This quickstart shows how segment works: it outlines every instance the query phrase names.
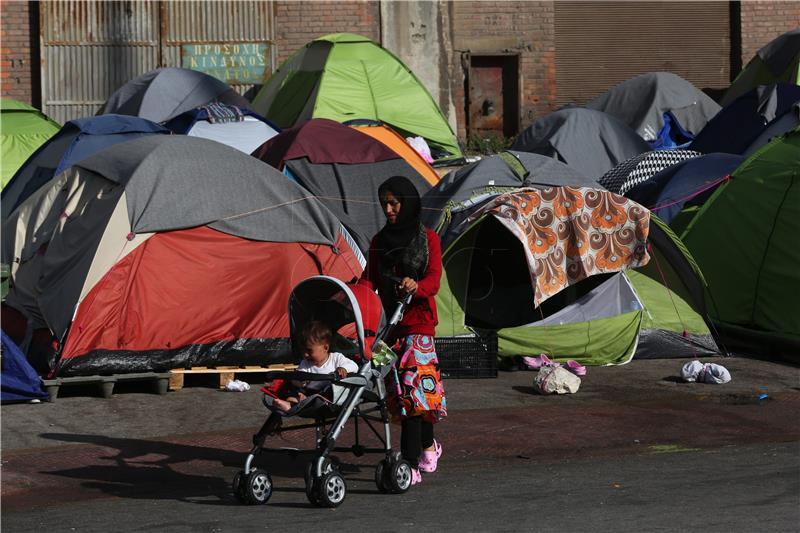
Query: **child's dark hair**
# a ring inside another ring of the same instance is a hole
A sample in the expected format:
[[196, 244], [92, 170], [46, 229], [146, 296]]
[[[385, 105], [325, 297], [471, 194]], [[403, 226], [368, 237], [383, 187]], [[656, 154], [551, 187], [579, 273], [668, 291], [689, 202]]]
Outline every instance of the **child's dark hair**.
[[298, 340], [303, 346], [310, 343], [315, 344], [321, 343], [330, 344], [332, 336], [332, 329], [322, 322], [318, 321], [311, 321], [301, 328], [298, 336]]

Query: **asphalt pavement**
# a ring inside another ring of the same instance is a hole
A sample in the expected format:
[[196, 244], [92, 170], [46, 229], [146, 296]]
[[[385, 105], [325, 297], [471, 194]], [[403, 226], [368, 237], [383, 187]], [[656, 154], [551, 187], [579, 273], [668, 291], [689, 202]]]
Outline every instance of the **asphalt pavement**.
[[[617, 367], [590, 367], [576, 395], [540, 396], [532, 391], [533, 371], [501, 372], [497, 379], [446, 380], [450, 416], [436, 428], [445, 450], [438, 470], [404, 495], [378, 494], [372, 477], [378, 456], [339, 455], [348, 488], [347, 500], [335, 510], [313, 508], [305, 499], [303, 473], [308, 453], [263, 454], [257, 464], [271, 472], [276, 490], [268, 505], [251, 507], [238, 503], [230, 492], [230, 480], [243, 463], [252, 434], [265, 418], [255, 380], [248, 392], [225, 392], [194, 385], [161, 397], [136, 384], [119, 385], [113, 398], [103, 399], [97, 389], [63, 389], [56, 402], [2, 406], [2, 531], [211, 531], [294, 531], [298, 528], [455, 531], [799, 531], [800, 500], [800, 368], [746, 358], [714, 358], [730, 370], [733, 380], [726, 385], [684, 384], [678, 378], [682, 359], [643, 360]], [[288, 447], [306, 447], [312, 442], [309, 430], [286, 432], [276, 443]]]

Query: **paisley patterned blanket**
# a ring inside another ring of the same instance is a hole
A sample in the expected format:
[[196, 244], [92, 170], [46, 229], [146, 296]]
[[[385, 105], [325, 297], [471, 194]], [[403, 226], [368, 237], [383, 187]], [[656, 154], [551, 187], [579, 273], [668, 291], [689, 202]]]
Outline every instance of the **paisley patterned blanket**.
[[491, 215], [512, 232], [523, 244], [535, 294], [534, 299], [537, 306], [566, 287], [595, 274], [615, 272], [645, 265], [650, 259], [645, 245], [648, 235], [650, 214], [647, 209], [624, 197], [604, 190], [566, 187], [549, 187], [545, 188], [525, 188], [498, 195], [467, 219], [467, 225], [484, 216]]

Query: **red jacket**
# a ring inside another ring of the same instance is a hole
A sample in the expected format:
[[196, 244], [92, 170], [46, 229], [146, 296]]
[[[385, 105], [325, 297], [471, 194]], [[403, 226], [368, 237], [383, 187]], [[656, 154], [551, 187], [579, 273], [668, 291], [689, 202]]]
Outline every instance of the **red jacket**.
[[[400, 323], [393, 332], [393, 336], [401, 337], [411, 334], [434, 335], [438, 319], [434, 297], [438, 293], [442, 271], [441, 248], [439, 237], [434, 231], [426, 228], [426, 232], [428, 244], [428, 264], [424, 276], [417, 283], [417, 289]], [[376, 238], [373, 238], [369, 249], [366, 267], [359, 282], [375, 290], [380, 287], [380, 257], [376, 247]]]

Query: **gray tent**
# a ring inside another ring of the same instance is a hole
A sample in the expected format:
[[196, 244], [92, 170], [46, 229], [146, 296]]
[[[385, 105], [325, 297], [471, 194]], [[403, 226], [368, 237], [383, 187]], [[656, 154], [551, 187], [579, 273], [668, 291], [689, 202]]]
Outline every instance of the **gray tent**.
[[97, 114], [99, 115], [112, 113], [142, 117], [155, 122], [164, 122], [193, 109], [214, 102], [218, 102], [250, 109], [250, 103], [225, 83], [209, 75], [188, 69], [178, 68], [159, 68], [146, 73], [128, 82], [112, 94]]
[[23, 202], [3, 224], [2, 260], [12, 265], [13, 286], [6, 301], [32, 318], [31, 328], [47, 328], [63, 345], [57, 372], [67, 374], [134, 372], [213, 364], [262, 364], [277, 355], [269, 347], [289, 334], [285, 308], [292, 286], [311, 275], [326, 274], [348, 281], [361, 274], [360, 256], [338, 220], [316, 197], [263, 162], [217, 142], [186, 136], [150, 136], [113, 146], [86, 159], [58, 175]]
[[546, 156], [523, 152], [508, 151], [489, 157], [448, 173], [437, 185], [422, 197], [423, 219], [426, 225], [437, 230], [442, 240], [443, 250], [456, 235], [450, 235], [446, 226], [455, 227], [459, 226], [461, 219], [473, 212], [475, 207], [496, 196], [498, 193], [523, 187], [556, 187], [567, 186], [599, 189], [598, 184], [567, 165]]
[[526, 152], [515, 152], [509, 150], [473, 163], [447, 173], [436, 185], [422, 197], [422, 218], [426, 225], [432, 228], [436, 228], [443, 224], [447, 208], [469, 202], [473, 204], [503, 191], [523, 187], [544, 186], [597, 187], [597, 183], [574, 169], [550, 157]]
[[671, 112], [683, 130], [696, 135], [721, 108], [707, 95], [679, 76], [668, 72], [655, 72], [640, 75], [623, 82], [586, 104], [587, 108], [603, 111], [619, 119], [633, 129], [644, 139], [649, 142], [656, 140], [664, 124], [664, 113]]
[[590, 109], [570, 107], [555, 111], [536, 121], [519, 136], [512, 147], [512, 150], [537, 153], [560, 160], [587, 177], [597, 178], [626, 159], [649, 150], [650, 146], [634, 131], [619, 120], [609, 114]]

